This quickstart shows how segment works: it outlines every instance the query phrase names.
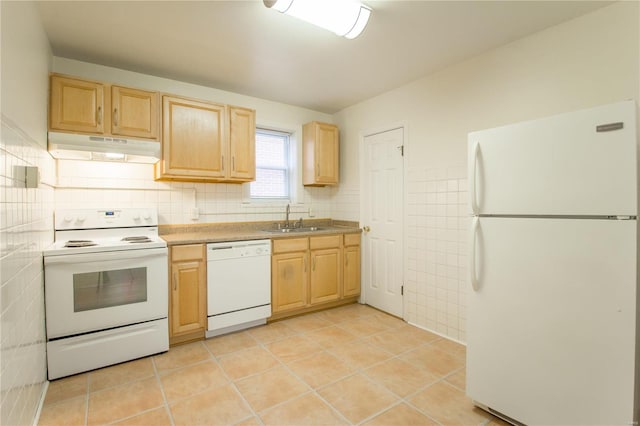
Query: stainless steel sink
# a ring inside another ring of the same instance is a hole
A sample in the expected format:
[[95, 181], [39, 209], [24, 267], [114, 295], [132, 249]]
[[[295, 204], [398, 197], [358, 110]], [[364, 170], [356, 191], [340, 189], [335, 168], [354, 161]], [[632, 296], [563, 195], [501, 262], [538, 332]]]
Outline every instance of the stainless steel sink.
[[272, 229], [264, 230], [265, 232], [276, 233], [294, 233], [313, 232], [322, 230], [325, 228], [317, 227], [302, 227], [300, 228], [292, 228]]

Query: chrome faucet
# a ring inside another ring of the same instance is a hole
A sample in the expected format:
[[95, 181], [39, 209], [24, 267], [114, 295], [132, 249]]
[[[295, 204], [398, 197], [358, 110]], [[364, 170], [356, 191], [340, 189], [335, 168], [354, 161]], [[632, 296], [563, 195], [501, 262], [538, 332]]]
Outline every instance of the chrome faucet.
[[289, 228], [290, 224], [289, 220], [290, 210], [290, 204], [287, 204], [286, 209], [286, 215], [285, 224], [285, 228]]

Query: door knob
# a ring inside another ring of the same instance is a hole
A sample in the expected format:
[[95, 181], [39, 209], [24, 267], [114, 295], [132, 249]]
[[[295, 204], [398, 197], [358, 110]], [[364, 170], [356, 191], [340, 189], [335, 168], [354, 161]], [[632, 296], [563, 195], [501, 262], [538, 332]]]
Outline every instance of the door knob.
[[364, 232], [366, 233], [370, 232], [370, 227], [368, 226], [364, 226], [363, 229]]

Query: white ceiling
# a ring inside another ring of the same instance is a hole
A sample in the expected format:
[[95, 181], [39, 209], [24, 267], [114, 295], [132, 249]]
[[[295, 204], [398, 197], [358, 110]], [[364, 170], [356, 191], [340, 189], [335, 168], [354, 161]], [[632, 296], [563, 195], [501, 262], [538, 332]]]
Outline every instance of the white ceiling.
[[265, 7], [262, 0], [236, 0], [232, 1], [43, 1], [38, 4], [54, 55], [193, 83], [331, 113], [409, 82], [454, 63], [604, 6], [610, 2], [590, 1], [434, 1], [362, 0], [373, 9], [368, 26], [359, 38], [348, 40]]

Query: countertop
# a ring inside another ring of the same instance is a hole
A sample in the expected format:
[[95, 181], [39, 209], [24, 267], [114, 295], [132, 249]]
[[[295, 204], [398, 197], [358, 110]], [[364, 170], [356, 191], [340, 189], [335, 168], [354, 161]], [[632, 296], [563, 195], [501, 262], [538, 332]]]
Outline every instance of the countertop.
[[362, 233], [356, 222], [338, 221], [328, 219], [317, 219], [304, 221], [304, 227], [317, 227], [322, 229], [314, 231], [281, 233], [265, 231], [269, 229], [277, 229], [273, 221], [267, 222], [255, 222], [217, 223], [191, 225], [161, 225], [159, 229], [160, 237], [164, 239], [169, 246], [176, 245], [248, 240], [297, 238], [333, 234]]

